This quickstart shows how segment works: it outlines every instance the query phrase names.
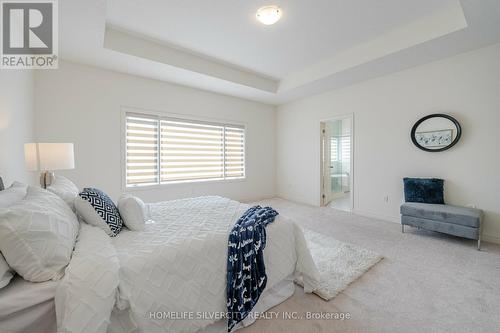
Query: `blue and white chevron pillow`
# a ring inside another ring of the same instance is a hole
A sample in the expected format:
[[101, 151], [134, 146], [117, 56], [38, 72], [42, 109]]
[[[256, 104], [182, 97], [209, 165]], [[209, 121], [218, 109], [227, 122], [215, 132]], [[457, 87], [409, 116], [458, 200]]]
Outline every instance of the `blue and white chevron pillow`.
[[96, 226], [104, 230], [109, 236], [114, 237], [120, 232], [123, 226], [123, 221], [117, 208], [113, 201], [105, 193], [98, 189], [92, 188], [84, 188], [83, 192], [80, 192], [74, 203], [78, 214], [83, 218], [86, 223]]

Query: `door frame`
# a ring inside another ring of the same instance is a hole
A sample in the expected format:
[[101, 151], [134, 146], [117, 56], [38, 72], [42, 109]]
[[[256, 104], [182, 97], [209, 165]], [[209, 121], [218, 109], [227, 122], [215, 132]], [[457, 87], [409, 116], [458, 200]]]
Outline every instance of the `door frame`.
[[350, 211], [354, 210], [354, 132], [355, 128], [354, 119], [354, 113], [348, 113], [324, 119], [320, 119], [318, 128], [320, 136], [319, 135], [320, 151], [319, 157], [320, 163], [320, 167], [319, 174], [320, 172], [319, 193], [320, 193], [319, 200], [319, 206], [325, 206], [325, 199], [326, 197], [324, 189], [324, 168], [323, 153], [324, 149], [323, 144], [324, 144], [323, 137], [323, 124], [326, 122], [345, 119], [348, 118], [351, 122], [350, 145], [351, 143], [350, 156], [350, 174], [349, 178], [350, 186]]
[[[331, 143], [327, 139], [331, 134], [328, 130], [327, 122], [320, 122], [320, 165], [320, 170], [321, 174], [320, 179], [320, 202], [320, 206], [325, 206], [332, 201], [331, 194], [331, 190], [327, 190], [328, 186], [332, 187], [331, 186], [331, 178], [329, 182], [327, 181], [328, 177], [326, 176], [331, 173], [329, 165], [330, 163], [326, 163], [327, 159], [331, 159]], [[324, 167], [328, 164], [328, 170]]]

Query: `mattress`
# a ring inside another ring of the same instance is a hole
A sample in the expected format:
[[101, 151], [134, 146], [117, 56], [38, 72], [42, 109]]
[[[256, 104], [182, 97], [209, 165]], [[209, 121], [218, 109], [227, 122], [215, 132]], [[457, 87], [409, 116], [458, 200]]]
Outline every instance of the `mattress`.
[[54, 299], [58, 282], [50, 281], [39, 283], [34, 283], [26, 281], [19, 276], [15, 276], [8, 285], [0, 290], [0, 332], [5, 333], [23, 332], [52, 333], [56, 332], [56, 319]]

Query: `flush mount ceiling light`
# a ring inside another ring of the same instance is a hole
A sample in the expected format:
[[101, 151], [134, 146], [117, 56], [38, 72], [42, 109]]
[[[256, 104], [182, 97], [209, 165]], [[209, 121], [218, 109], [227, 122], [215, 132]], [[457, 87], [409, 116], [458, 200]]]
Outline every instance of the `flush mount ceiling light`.
[[256, 17], [262, 24], [267, 25], [271, 25], [275, 23], [280, 19], [282, 15], [282, 11], [281, 10], [278, 6], [273, 5], [271, 6], [266, 6], [262, 7], [257, 10]]

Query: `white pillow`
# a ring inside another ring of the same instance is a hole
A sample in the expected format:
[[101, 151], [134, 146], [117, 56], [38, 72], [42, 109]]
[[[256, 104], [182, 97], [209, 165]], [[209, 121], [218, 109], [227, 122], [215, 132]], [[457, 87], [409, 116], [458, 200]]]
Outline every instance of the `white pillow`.
[[134, 196], [128, 195], [123, 195], [118, 202], [118, 209], [126, 227], [131, 230], [136, 231], [143, 231], [147, 217], [146, 206], [144, 202], [139, 198]]
[[79, 216], [87, 223], [98, 227], [104, 230], [110, 237], [114, 237], [119, 234], [123, 226], [123, 221], [118, 209], [110, 197], [101, 190], [94, 188], [85, 188], [74, 201], [76, 210]]
[[74, 202], [75, 198], [78, 196], [79, 190], [75, 184], [70, 180], [65, 177], [58, 175], [56, 175], [54, 180], [52, 184], [46, 188], [47, 190], [55, 194], [65, 201], [73, 211], [75, 211]]
[[76, 216], [64, 201], [56, 195], [43, 189], [29, 186], [26, 197], [21, 201], [13, 205], [8, 209], [0, 209], [0, 249], [10, 267], [26, 280], [33, 282], [40, 282], [59, 279], [64, 273], [64, 269], [69, 263], [76, 240], [79, 226]]
[[10, 187], [0, 192], [0, 208], [7, 208], [13, 204], [18, 202], [22, 200], [26, 196], [27, 190], [27, 185], [18, 182], [14, 182]]
[[7, 263], [2, 255], [0, 253], [0, 289], [8, 285], [13, 276], [13, 274], [12, 270]]

